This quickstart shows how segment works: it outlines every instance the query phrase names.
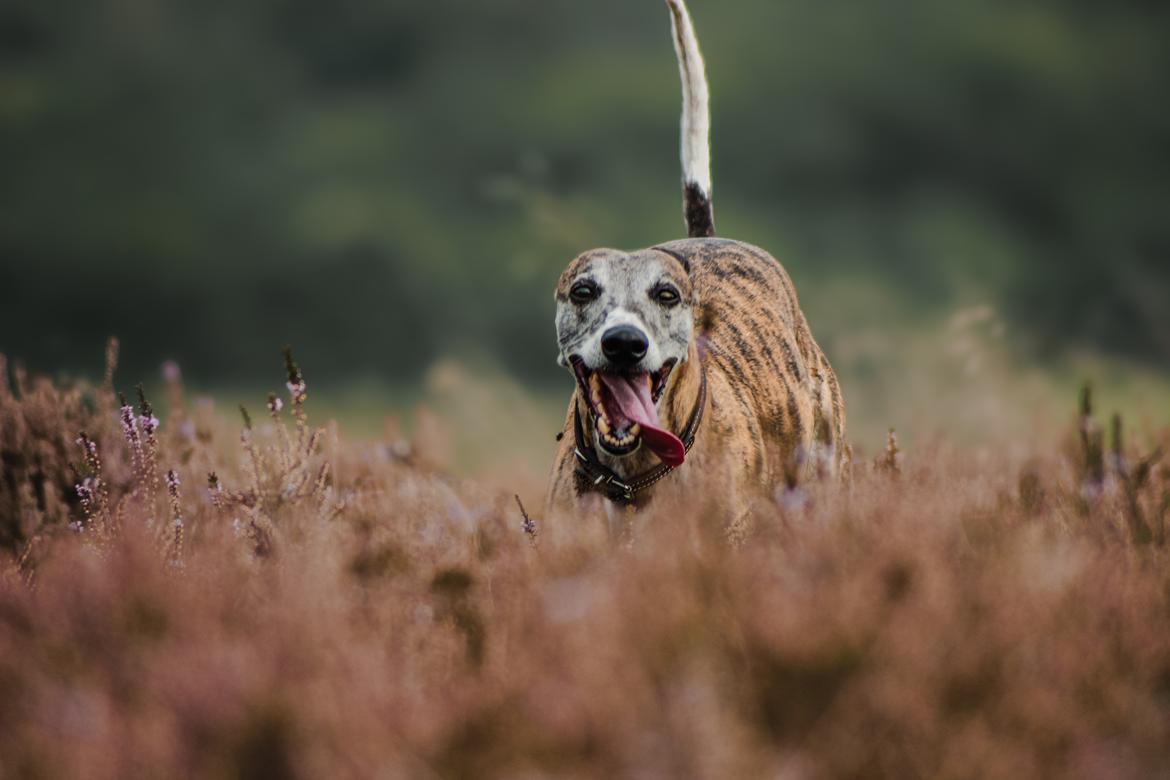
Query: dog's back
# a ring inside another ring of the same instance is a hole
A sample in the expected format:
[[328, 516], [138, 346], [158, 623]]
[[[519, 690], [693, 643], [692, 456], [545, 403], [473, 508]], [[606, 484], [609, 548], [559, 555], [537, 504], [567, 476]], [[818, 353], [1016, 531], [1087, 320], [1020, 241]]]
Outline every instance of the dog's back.
[[698, 303], [695, 318], [696, 340], [713, 382], [727, 385], [723, 402], [732, 416], [743, 416], [742, 429], [752, 437], [752, 447], [765, 461], [751, 464], [765, 482], [789, 471], [806, 458], [818, 457], [835, 469], [844, 435], [845, 416], [841, 390], [830, 364], [812, 336], [791, 279], [779, 262], [762, 249], [739, 241], [715, 238], [678, 240], [656, 247], [675, 256], [689, 269]]

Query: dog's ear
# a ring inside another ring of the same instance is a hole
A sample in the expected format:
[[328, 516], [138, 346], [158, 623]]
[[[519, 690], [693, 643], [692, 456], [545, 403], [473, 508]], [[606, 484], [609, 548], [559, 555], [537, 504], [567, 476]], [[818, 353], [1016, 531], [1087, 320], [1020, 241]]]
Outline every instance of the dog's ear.
[[675, 251], [659, 246], [653, 248], [654, 249], [665, 254], [669, 255], [678, 261], [688, 276], [689, 277], [691, 273], [691, 267], [689, 258]]

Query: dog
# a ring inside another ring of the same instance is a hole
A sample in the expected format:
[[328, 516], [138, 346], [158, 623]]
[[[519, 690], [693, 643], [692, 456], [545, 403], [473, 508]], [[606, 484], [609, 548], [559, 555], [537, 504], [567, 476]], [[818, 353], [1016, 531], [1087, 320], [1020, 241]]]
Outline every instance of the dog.
[[715, 237], [710, 170], [708, 83], [692, 20], [683, 0], [666, 0], [683, 89], [681, 132], [684, 209], [688, 237], [631, 252], [600, 248], [578, 255], [561, 274], [555, 292], [558, 360], [576, 379], [550, 481], [548, 513], [572, 513], [597, 493], [613, 508], [647, 506], [661, 490], [683, 494], [701, 483], [726, 486], [733, 525], [741, 524], [753, 497], [766, 496], [811, 464], [837, 472], [844, 456], [845, 414], [842, 392], [834, 371], [812, 335], [788, 273], [769, 253], [747, 243]]

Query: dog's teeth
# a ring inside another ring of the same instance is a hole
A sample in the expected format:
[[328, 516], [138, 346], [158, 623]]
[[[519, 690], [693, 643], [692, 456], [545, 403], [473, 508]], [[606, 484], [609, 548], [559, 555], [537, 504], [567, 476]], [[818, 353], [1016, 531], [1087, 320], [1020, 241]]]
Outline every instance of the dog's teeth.
[[607, 419], [601, 416], [598, 421], [598, 428], [603, 434], [607, 436], [610, 434], [611, 428], [609, 423]]
[[593, 394], [599, 394], [600, 392], [601, 384], [600, 379], [597, 373], [594, 373], [590, 375], [589, 383], [590, 389]]
[[630, 428], [628, 438], [632, 439], [640, 434], [640, 425], [636, 423]]

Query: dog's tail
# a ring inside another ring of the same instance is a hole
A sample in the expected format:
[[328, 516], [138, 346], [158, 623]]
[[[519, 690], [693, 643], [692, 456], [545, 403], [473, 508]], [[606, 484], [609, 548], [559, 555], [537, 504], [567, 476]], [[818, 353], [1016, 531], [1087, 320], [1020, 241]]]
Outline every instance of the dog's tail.
[[674, 47], [677, 55], [682, 84], [683, 104], [681, 123], [681, 156], [683, 171], [685, 221], [689, 237], [706, 237], [714, 235], [713, 209], [711, 199], [709, 93], [704, 64], [693, 25], [684, 0], [666, 0], [671, 16]]

